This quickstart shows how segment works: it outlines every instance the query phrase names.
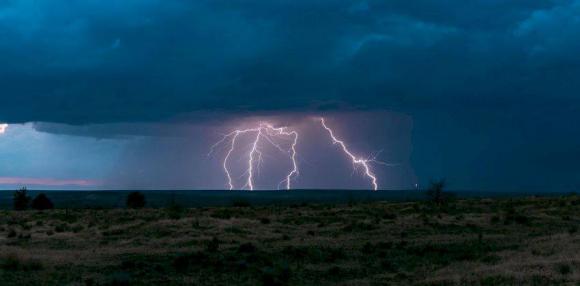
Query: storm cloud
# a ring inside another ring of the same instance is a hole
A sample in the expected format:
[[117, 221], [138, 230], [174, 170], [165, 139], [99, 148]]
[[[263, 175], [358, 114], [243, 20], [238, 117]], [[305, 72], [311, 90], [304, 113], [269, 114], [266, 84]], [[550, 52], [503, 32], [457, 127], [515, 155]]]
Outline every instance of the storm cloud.
[[575, 125], [580, 119], [580, 35], [580, 0], [497, 1], [493, 0], [461, 1], [354, 1], [332, 0], [316, 1], [294, 0], [255, 1], [229, 0], [136, 0], [120, 1], [10, 0], [0, 2], [0, 122], [12, 123], [35, 122], [38, 130], [52, 133], [102, 137], [139, 134], [164, 135], [168, 130], [157, 126], [170, 122], [205, 122], [256, 114], [307, 114], [331, 111], [392, 111], [410, 115], [413, 123], [411, 160], [419, 178], [446, 177], [460, 188], [552, 188], [570, 190], [580, 186], [578, 159], [580, 136]]
[[580, 44], [579, 1], [422, 1], [256, 1], [180, 1], [176, 0], [110, 1], [2, 1], [0, 8], [0, 81], [2, 98], [0, 121], [13, 122], [43, 121], [76, 124], [147, 121], [159, 120], [201, 110], [254, 111], [271, 110], [338, 109], [342, 106], [361, 109], [394, 109], [412, 112], [424, 108], [446, 108], [458, 105], [465, 107], [531, 105], [550, 101], [577, 103], [578, 81], [571, 80], [580, 76], [580, 62], [576, 53]]

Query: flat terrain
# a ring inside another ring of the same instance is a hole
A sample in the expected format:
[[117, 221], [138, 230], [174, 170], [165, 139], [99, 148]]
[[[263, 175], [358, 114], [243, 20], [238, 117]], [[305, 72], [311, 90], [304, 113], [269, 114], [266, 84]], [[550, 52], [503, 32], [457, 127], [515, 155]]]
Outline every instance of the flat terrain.
[[[173, 201], [179, 202], [181, 206], [189, 208], [231, 206], [236, 200], [243, 200], [254, 206], [267, 205], [289, 205], [306, 203], [311, 204], [344, 204], [354, 202], [363, 202], [386, 201], [396, 202], [421, 200], [426, 198], [424, 191], [416, 190], [382, 190], [378, 191], [362, 190], [303, 190], [281, 191], [276, 190], [264, 191], [184, 190], [172, 191], [166, 190], [151, 190], [142, 192], [147, 198], [147, 206], [155, 208], [164, 208]], [[57, 208], [124, 208], [128, 191], [37, 191], [28, 191], [32, 197], [40, 193], [46, 193], [54, 203]], [[453, 193], [462, 198], [510, 198], [534, 195], [539, 196], [549, 196], [566, 195], [566, 193], [534, 192], [536, 193], [505, 191], [492, 192], [486, 191], [467, 191], [455, 190]], [[0, 209], [12, 209], [13, 190], [11, 191], [0, 191]]]
[[330, 204], [303, 204], [287, 206], [252, 206], [243, 201], [236, 202], [237, 207], [185, 208], [176, 207], [137, 210], [115, 209], [91, 209], [39, 211], [0, 211], [0, 285], [324, 285], [580, 285], [580, 196], [565, 196], [556, 198], [483, 199], [455, 200], [440, 206], [427, 202], [373, 202], [338, 205]]
[[[378, 191], [374, 192], [369, 190], [329, 190], [255, 191], [187, 190], [179, 191], [143, 191], [147, 198], [147, 206], [155, 208], [165, 207], [173, 201], [178, 201], [181, 206], [189, 208], [229, 206], [236, 200], [243, 200], [255, 206], [264, 205], [288, 205], [306, 203], [346, 203], [354, 201], [364, 201], [368, 202], [375, 201], [399, 201], [418, 200], [425, 197], [425, 193], [413, 190], [398, 190]], [[39, 193], [47, 193], [57, 208], [124, 208], [128, 191], [29, 191], [32, 197]], [[0, 191], [0, 209], [12, 209], [12, 203], [13, 191]], [[485, 194], [487, 196], [517, 196], [518, 193], [507, 193]], [[462, 197], [468, 197], [482, 194], [477, 192], [464, 193], [458, 194]]]

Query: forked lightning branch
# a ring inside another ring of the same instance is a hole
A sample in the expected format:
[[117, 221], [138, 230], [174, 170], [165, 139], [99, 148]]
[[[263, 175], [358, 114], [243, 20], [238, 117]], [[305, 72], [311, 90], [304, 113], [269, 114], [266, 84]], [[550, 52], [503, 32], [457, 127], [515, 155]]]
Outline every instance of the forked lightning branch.
[[[297, 148], [300, 137], [298, 131], [292, 129], [288, 127], [278, 127], [266, 122], [259, 122], [256, 127], [243, 129], [237, 129], [225, 135], [211, 147], [209, 155], [213, 154], [218, 146], [225, 146], [226, 150], [222, 163], [222, 167], [227, 179], [227, 187], [231, 190], [238, 189], [255, 190], [255, 177], [256, 169], [259, 168], [263, 160], [263, 149], [265, 144], [269, 144], [288, 156], [292, 163], [291, 167], [284, 178], [279, 182], [278, 187], [284, 185], [287, 190], [292, 189], [292, 183], [299, 175], [299, 168], [297, 160]], [[331, 143], [340, 149], [352, 163], [354, 168], [362, 167], [364, 176], [370, 181], [370, 185], [374, 191], [378, 190], [377, 178], [372, 169], [371, 163], [383, 163], [378, 161], [373, 157], [369, 158], [359, 157], [352, 153], [345, 142], [337, 137], [333, 129], [329, 127], [323, 117], [317, 119], [328, 134]], [[244, 169], [245, 183], [237, 186], [235, 185], [231, 169], [231, 159], [232, 155], [239, 147], [239, 139], [243, 136], [247, 136], [252, 140], [246, 153], [247, 158]]]

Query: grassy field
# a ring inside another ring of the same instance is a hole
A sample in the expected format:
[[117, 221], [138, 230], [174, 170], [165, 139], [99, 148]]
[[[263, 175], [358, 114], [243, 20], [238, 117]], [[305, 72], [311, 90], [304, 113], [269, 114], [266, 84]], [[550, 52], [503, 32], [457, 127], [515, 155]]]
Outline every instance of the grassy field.
[[304, 204], [289, 206], [251, 206], [240, 200], [235, 207], [141, 209], [91, 209], [39, 211], [0, 211], [0, 285], [412, 285], [580, 285], [580, 196], [566, 196], [557, 198], [481, 199], [454, 200], [440, 207], [427, 202], [374, 202], [339, 205], [327, 204]]

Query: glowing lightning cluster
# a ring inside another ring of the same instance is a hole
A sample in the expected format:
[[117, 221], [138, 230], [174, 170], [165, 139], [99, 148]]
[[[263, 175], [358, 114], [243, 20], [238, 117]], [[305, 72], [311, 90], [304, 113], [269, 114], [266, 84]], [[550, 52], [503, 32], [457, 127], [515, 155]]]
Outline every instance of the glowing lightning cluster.
[[[228, 151], [223, 162], [223, 168], [228, 179], [228, 185], [230, 190], [235, 189], [231, 173], [228, 167], [228, 162], [232, 154], [235, 150], [236, 142], [240, 135], [251, 134], [255, 134], [248, 157], [248, 166], [246, 171], [248, 177], [246, 183], [243, 187], [254, 191], [254, 166], [262, 163], [262, 153], [260, 150], [262, 140], [265, 140], [283, 153], [288, 153], [292, 163], [292, 168], [289, 172], [286, 177], [280, 184], [285, 183], [288, 190], [291, 189], [291, 179], [299, 174], [298, 167], [296, 160], [297, 153], [296, 146], [298, 142], [299, 134], [295, 131], [288, 131], [288, 127], [275, 127], [268, 123], [260, 123], [258, 127], [246, 129], [239, 129], [225, 135], [222, 139], [212, 146], [210, 155], [216, 147], [229, 139], [231, 139]], [[289, 151], [282, 148], [280, 144], [276, 143], [276, 139], [283, 136], [293, 139]]]
[[[223, 161], [222, 165], [228, 180], [228, 184], [230, 191], [235, 188], [229, 166], [229, 161], [232, 154], [236, 149], [236, 142], [240, 136], [250, 134], [254, 135], [248, 156], [247, 169], [246, 168], [247, 180], [245, 184], [242, 188], [246, 188], [250, 190], [254, 190], [254, 175], [255, 167], [259, 167], [262, 161], [262, 153], [260, 149], [261, 144], [264, 140], [269, 143], [282, 152], [288, 154], [292, 162], [292, 168], [289, 172], [286, 177], [279, 185], [285, 183], [287, 191], [291, 189], [291, 180], [299, 174], [297, 162], [297, 154], [296, 147], [298, 142], [299, 134], [295, 131], [289, 131], [287, 127], [275, 127], [268, 123], [260, 123], [258, 127], [245, 129], [239, 129], [227, 134], [215, 144], [211, 148], [210, 154], [212, 154], [215, 148], [227, 141], [229, 142], [229, 148]], [[372, 158], [368, 159], [357, 157], [349, 150], [344, 141], [338, 139], [331, 128], [326, 123], [324, 118], [319, 118], [321, 125], [328, 133], [334, 145], [339, 145], [341, 149], [351, 160], [354, 166], [362, 166], [365, 176], [370, 179], [374, 191], [378, 190], [377, 177], [371, 170], [370, 163], [382, 163]], [[282, 137], [291, 138], [292, 143], [289, 149], [285, 149], [279, 144], [275, 142]]]

